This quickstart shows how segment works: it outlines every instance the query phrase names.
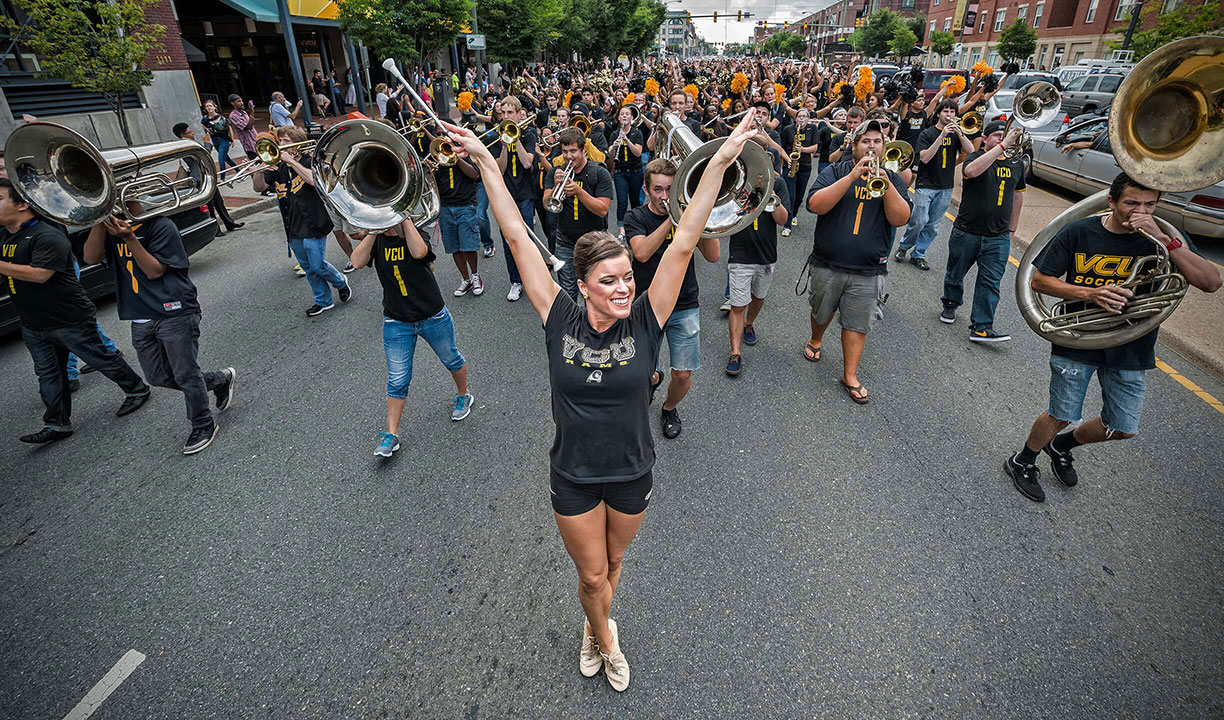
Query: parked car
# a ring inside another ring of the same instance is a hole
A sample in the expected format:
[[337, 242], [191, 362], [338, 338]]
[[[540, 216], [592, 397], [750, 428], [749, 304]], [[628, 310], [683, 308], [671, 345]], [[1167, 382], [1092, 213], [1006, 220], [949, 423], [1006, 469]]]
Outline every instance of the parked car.
[[[216, 220], [210, 214], [207, 205], [189, 207], [170, 216], [178, 228], [187, 251], [191, 255], [209, 244], [215, 239], [218, 227]], [[114, 280], [112, 271], [100, 264], [86, 265], [81, 258], [89, 230], [85, 228], [70, 232], [69, 238], [81, 267], [81, 281], [91, 300], [106, 297], [114, 293]], [[0, 336], [20, 329], [20, 321], [8, 291], [8, 282], [0, 284]]]
[[959, 75], [965, 78], [967, 88], [969, 81], [969, 74], [967, 70], [957, 69], [925, 69], [924, 74], [923, 86], [922, 91], [929, 102], [938, 92], [943, 82], [954, 75]]
[[1104, 105], [1089, 112], [1079, 114], [1073, 117], [1069, 116], [1069, 125], [1075, 125], [1093, 119], [1100, 118], [1104, 118], [1108, 119], [1112, 105], [1112, 101]]
[[1026, 86], [1036, 82], [1047, 82], [1052, 84], [1061, 91], [1062, 87], [1057, 77], [1051, 73], [1032, 71], [1028, 71], [1010, 75], [1004, 79], [998, 90], [991, 98], [987, 106], [986, 117], [991, 119], [1000, 118], [1005, 119], [1012, 111], [1015, 95]]
[[1064, 87], [1069, 85], [1071, 81], [1081, 76], [1105, 73], [1126, 75], [1134, 67], [1134, 63], [1105, 60], [1091, 60], [1072, 66], [1064, 66], [1053, 70]]
[[[1089, 195], [1108, 188], [1120, 170], [1112, 152], [1108, 130], [1108, 118], [1094, 118], [1049, 137], [1034, 137], [1031, 157], [1025, 158], [1030, 170], [1027, 180], [1047, 181], [1083, 195]], [[1184, 232], [1224, 240], [1224, 180], [1205, 188], [1191, 191], [1162, 193], [1156, 214]], [[1091, 147], [1062, 152], [1064, 145], [1081, 140], [1092, 141]]]
[[1062, 94], [1062, 107], [1067, 114], [1073, 117], [1080, 114], [1089, 113], [1111, 102], [1126, 75], [1118, 73], [1092, 74], [1081, 76], [1069, 82]]
[[898, 65], [887, 63], [867, 63], [863, 65], [854, 67], [849, 76], [857, 79], [859, 72], [859, 67], [867, 67], [871, 70], [874, 84], [878, 86], [882, 81], [895, 75], [901, 70]]

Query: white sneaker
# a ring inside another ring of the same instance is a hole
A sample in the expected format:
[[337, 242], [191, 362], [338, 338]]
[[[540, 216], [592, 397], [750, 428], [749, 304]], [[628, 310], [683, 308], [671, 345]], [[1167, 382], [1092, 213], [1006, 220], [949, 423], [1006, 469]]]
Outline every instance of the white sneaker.
[[522, 291], [522, 284], [513, 282], [507, 295], [507, 300], [512, 302], [520, 299]]
[[618, 634], [615, 622], [610, 617], [609, 627], [613, 636], [613, 642], [614, 646], [611, 652], [605, 654], [601, 650], [600, 654], [607, 679], [612, 688], [620, 693], [626, 690], [630, 681], [630, 670], [627, 660], [620, 649]]
[[785, 226], [781, 231], [781, 237], [789, 237], [791, 234], [791, 230], [789, 226]]
[[494, 256], [495, 252], [494, 246], [490, 246], [483, 249], [483, 256], [486, 258], [490, 258]]
[[464, 279], [461, 284], [454, 292], [454, 296], [459, 297], [464, 296], [473, 287], [473, 283], [471, 279]]
[[731, 309], [731, 305], [729, 299], [728, 299], [720, 306], [719, 311], [723, 313], [729, 313]]
[[295, 264], [293, 271], [297, 277], [305, 277], [307, 274], [305, 270], [299, 264]]
[[[594, 677], [603, 666], [603, 660], [599, 652], [597, 640], [593, 634], [587, 634], [586, 629], [588, 623], [584, 619], [583, 637], [580, 654], [580, 673], [586, 677]], [[612, 627], [612, 622], [610, 618], [608, 626]]]
[[349, 274], [355, 271], [355, 267], [350, 260], [342, 271], [345, 274]]
[[479, 296], [483, 294], [484, 290], [482, 279], [478, 273], [472, 273], [471, 278], [472, 291], [475, 296]]

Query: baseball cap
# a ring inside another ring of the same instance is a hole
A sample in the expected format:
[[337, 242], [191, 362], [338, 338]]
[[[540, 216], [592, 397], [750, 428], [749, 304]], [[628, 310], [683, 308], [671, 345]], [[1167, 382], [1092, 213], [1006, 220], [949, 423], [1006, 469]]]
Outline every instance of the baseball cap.
[[880, 123], [877, 119], [871, 119], [863, 122], [854, 129], [852, 136], [852, 140], [856, 142], [869, 130], [873, 130], [885, 134]]
[[236, 100], [240, 100], [241, 96], [236, 93], [232, 93], [227, 98], [228, 102], [232, 103]]
[[1006, 122], [996, 120], [988, 123], [985, 126], [982, 133], [982, 138], [995, 132], [1004, 131], [1006, 128]]

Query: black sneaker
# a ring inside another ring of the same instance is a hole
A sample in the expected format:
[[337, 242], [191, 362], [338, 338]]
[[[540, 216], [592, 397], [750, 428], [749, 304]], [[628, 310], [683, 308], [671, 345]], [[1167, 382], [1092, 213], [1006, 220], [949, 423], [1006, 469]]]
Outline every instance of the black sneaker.
[[950, 324], [955, 322], [956, 307], [954, 306], [945, 304], [939, 318], [943, 323]]
[[1016, 454], [1006, 460], [1003, 467], [1006, 473], [1012, 477], [1014, 486], [1024, 496], [1036, 502], [1044, 502], [1045, 494], [1039, 482], [1040, 470], [1034, 465], [1022, 465], [1016, 461]]
[[146, 385], [144, 392], [139, 395], [126, 397], [120, 407], [116, 412], [116, 416], [122, 417], [136, 411], [147, 402], [151, 394], [151, 389]]
[[229, 231], [235, 231], [245, 226], [245, 222], [236, 222], [226, 229]]
[[80, 387], [80, 383], [79, 379], [73, 379], [68, 381], [68, 389], [70, 393], [74, 393], [78, 391]]
[[185, 455], [191, 455], [200, 452], [210, 445], [215, 438], [219, 428], [217, 424], [213, 422], [209, 426], [197, 429], [193, 429], [183, 448], [182, 453]]
[[1073, 459], [1071, 451], [1060, 452], [1054, 449], [1051, 441], [1043, 448], [1044, 452], [1050, 456], [1051, 462], [1051, 470], [1060, 483], [1067, 487], [1075, 487], [1078, 482], [1078, 475], [1073, 466]]
[[904, 249], [899, 247], [894, 255], [894, 259], [899, 262], [903, 262], [907, 260], [907, 251]]
[[351, 300], [353, 293], [350, 285], [347, 282], [346, 285], [338, 291], [338, 297], [342, 303], [346, 303]]
[[929, 271], [930, 267], [925, 258], [917, 257], [910, 257], [908, 262], [921, 270], [925, 271]]
[[235, 369], [230, 366], [221, 371], [226, 377], [226, 383], [214, 391], [216, 403], [216, 407], [218, 411], [224, 411], [232, 402], [236, 373]]
[[682, 430], [682, 423], [677, 411], [674, 409], [670, 410], [663, 408], [661, 414], [662, 431], [665, 438], [669, 439], [673, 439], [679, 436]]
[[37, 433], [28, 434], [20, 437], [19, 440], [24, 443], [40, 445], [58, 441], [69, 437], [74, 433], [71, 431], [62, 431], [45, 427]]
[[330, 303], [324, 307], [317, 304], [313, 305], [306, 311], [306, 315], [311, 317], [319, 315], [326, 311], [330, 310], [334, 308], [334, 303]]
[[1011, 341], [1011, 335], [998, 333], [991, 328], [978, 329], [970, 332], [969, 340], [974, 342], [983, 343], [997, 343]]

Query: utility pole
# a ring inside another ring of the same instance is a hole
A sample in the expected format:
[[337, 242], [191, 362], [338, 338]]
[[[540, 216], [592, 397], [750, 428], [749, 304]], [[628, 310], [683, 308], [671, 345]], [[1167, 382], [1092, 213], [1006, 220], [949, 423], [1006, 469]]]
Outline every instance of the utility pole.
[[1144, 4], [1145, 0], [1139, 0], [1133, 7], [1121, 50], [1128, 50], [1130, 46], [1133, 33], [1138, 23], [1141, 11]]

